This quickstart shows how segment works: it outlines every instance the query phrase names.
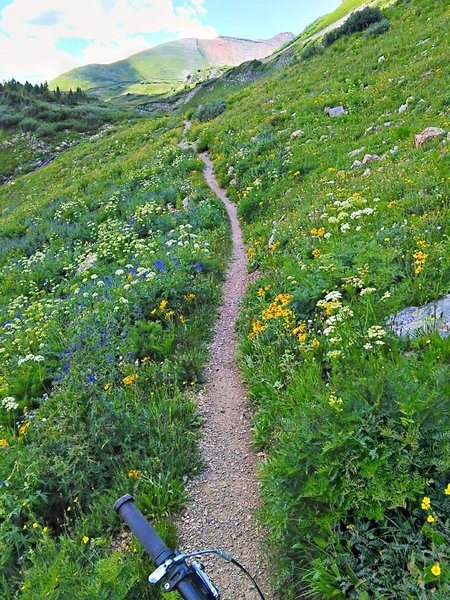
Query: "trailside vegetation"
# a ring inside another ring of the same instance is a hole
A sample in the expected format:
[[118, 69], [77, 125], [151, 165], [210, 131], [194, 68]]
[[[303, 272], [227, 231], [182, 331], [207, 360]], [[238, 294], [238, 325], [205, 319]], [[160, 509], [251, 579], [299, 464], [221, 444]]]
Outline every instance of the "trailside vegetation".
[[15, 80], [0, 83], [0, 183], [8, 178], [25, 173], [39, 167], [47, 161], [53, 159], [60, 150], [81, 139], [83, 135], [95, 133], [104, 126], [119, 122], [131, 115], [107, 106], [87, 96], [79, 87], [76, 91], [61, 92], [58, 88], [54, 91], [50, 91], [46, 83], [33, 85], [28, 82], [23, 84]]
[[[240, 360], [255, 406], [255, 446], [267, 457], [262, 470], [263, 519], [278, 554], [275, 579], [283, 598], [419, 599], [447, 597], [450, 578], [449, 547], [448, 340], [425, 328], [411, 339], [398, 337], [388, 319], [403, 307], [424, 305], [449, 293], [448, 259], [449, 133], [447, 47], [448, 14], [443, 4], [425, 0], [413, 0], [385, 10], [392, 28], [385, 35], [365, 38], [364, 32], [344, 37], [307, 62], [290, 65], [226, 98], [228, 111], [207, 124], [194, 126], [189, 134], [211, 150], [217, 175], [237, 204], [245, 230], [251, 269], [261, 276], [248, 295], [240, 322]], [[431, 126], [439, 133], [421, 145], [416, 143], [415, 136]]]
[[160, 594], [149, 589], [144, 571], [151, 568], [138, 544], [121, 533], [123, 525], [112, 510], [113, 501], [130, 491], [145, 514], [155, 522], [167, 543], [175, 544], [175, 534], [168, 517], [185, 501], [184, 481], [199, 468], [196, 440], [199, 423], [191, 396], [202, 376], [201, 370], [229, 247], [228, 227], [221, 202], [210, 193], [201, 175], [202, 163], [190, 152], [182, 152], [175, 143], [180, 131], [166, 119], [156, 119], [105, 133], [100, 139], [78, 144], [45, 168], [0, 189], [0, 265], [2, 285], [0, 291], [0, 449], [2, 464], [0, 495], [1, 567], [0, 596], [29, 599], [66, 597], [110, 599], [155, 598]]

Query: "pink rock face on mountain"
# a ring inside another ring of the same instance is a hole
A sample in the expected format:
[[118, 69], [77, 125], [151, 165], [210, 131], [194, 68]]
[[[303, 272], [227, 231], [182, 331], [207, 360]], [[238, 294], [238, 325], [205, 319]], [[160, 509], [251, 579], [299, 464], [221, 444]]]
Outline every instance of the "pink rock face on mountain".
[[220, 37], [210, 40], [198, 40], [199, 45], [205, 53], [208, 62], [213, 66], [221, 66], [225, 65], [236, 66], [246, 61], [264, 58], [271, 54], [284, 43], [293, 39], [293, 34], [287, 33], [283, 33], [267, 40], [260, 40], [256, 41], [227, 37]]

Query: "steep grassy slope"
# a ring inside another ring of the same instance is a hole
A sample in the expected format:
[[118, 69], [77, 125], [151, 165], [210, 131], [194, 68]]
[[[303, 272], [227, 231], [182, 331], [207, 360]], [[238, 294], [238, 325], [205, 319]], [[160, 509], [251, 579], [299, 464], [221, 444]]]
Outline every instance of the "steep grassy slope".
[[[212, 151], [217, 175], [237, 202], [246, 230], [252, 268], [263, 276], [248, 297], [241, 323], [241, 360], [256, 406], [255, 443], [268, 456], [263, 472], [263, 518], [279, 551], [278, 577], [282, 598], [446, 598], [449, 573], [448, 403], [448, 341], [428, 331], [412, 340], [402, 340], [390, 330], [386, 319], [404, 306], [420, 305], [448, 294], [448, 209], [449, 187], [448, 133], [450, 125], [447, 33], [450, 19], [444, 3], [414, 0], [398, 3], [385, 12], [392, 30], [371, 39], [358, 34], [341, 38], [321, 54], [289, 66], [228, 96], [228, 110], [209, 124], [194, 127], [191, 135]], [[431, 126], [446, 132], [417, 148], [413, 137]], [[342, 105], [346, 112], [337, 118], [326, 115], [323, 109]]]
[[61, 75], [50, 83], [52, 90], [58, 86], [64, 90], [74, 89], [79, 86], [83, 89], [104, 97], [111, 97], [131, 93], [156, 93], [154, 86], [164, 86], [164, 91], [176, 89], [186, 83], [192, 83], [204, 77], [205, 72], [214, 68], [240, 64], [244, 61], [267, 56], [286, 41], [293, 37], [289, 34], [281, 34], [267, 41], [255, 41], [224, 37], [208, 40], [193, 38], [178, 40], [162, 44], [136, 54], [124, 60], [105, 65], [89, 65], [75, 69]]
[[0, 356], [0, 451], [1, 455], [0, 524], [1, 597], [103, 599], [157, 598], [144, 577], [149, 563], [119, 534], [121, 527], [111, 504], [126, 491], [132, 492], [143, 509], [159, 526], [168, 541], [174, 542], [174, 533], [167, 518], [184, 500], [184, 478], [198, 469], [195, 431], [199, 424], [190, 395], [201, 377], [201, 370], [228, 248], [228, 233], [222, 205], [206, 188], [201, 175], [201, 162], [175, 145], [173, 124], [164, 118], [104, 133], [100, 139], [78, 145], [38, 172], [17, 178], [14, 186], [0, 187]]

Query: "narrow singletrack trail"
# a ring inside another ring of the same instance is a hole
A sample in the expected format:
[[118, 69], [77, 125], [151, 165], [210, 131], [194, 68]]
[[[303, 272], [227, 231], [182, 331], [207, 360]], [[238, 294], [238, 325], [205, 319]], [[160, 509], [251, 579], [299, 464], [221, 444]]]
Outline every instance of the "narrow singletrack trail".
[[[235, 205], [228, 199], [225, 191], [218, 184], [213, 173], [212, 163], [207, 153], [199, 154], [205, 165], [204, 177], [210, 188], [224, 203], [230, 220], [233, 246], [232, 258], [223, 287], [223, 302], [215, 325], [213, 341], [210, 345], [210, 360], [205, 370], [206, 384], [197, 398], [197, 404], [204, 421], [201, 451], [205, 467], [204, 471], [188, 485], [189, 498], [188, 505], [177, 524], [180, 537], [180, 547], [185, 551], [203, 548], [220, 548], [232, 554], [254, 575], [266, 597], [270, 600], [267, 578], [267, 569], [260, 550], [263, 534], [257, 524], [254, 514], [259, 502], [259, 489], [257, 473], [258, 457], [251, 447], [251, 410], [247, 402], [247, 392], [242, 382], [236, 359], [236, 337], [235, 326], [239, 311], [239, 305], [245, 293], [250, 277], [247, 272], [247, 259]], [[213, 558], [204, 561], [208, 572], [221, 591], [223, 600], [253, 600], [258, 598], [257, 592], [247, 578], [235, 567], [221, 560]], [[187, 145], [184, 140], [179, 146], [186, 149]]]

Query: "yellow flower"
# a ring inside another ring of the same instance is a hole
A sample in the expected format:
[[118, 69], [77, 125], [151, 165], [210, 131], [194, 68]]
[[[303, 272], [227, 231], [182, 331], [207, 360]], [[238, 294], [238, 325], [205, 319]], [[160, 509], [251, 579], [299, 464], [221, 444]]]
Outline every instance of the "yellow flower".
[[178, 318], [181, 323], [184, 324], [186, 323], [186, 318], [181, 313]]
[[281, 242], [277, 241], [269, 245], [268, 246], [268, 250], [273, 251], [275, 251], [280, 244], [280, 243]]
[[42, 529], [42, 533], [44, 534], [48, 532], [48, 527], [46, 526]]
[[424, 510], [431, 510], [431, 498], [424, 496], [421, 502], [421, 508]]
[[312, 251], [312, 255], [315, 259], [319, 257], [320, 255], [320, 251], [319, 249], [315, 249]]
[[32, 525], [32, 526], [33, 529], [37, 529], [39, 526], [40, 525], [36, 522], [35, 521]]
[[128, 472], [128, 477], [130, 478], [134, 478], [139, 479], [141, 475], [141, 473], [139, 470], [133, 469]]
[[252, 330], [247, 336], [249, 340], [253, 339], [254, 337], [260, 333], [261, 333], [267, 329], [267, 325], [263, 325], [261, 321], [256, 321], [252, 323]]
[[186, 294], [182, 297], [186, 300], [189, 301], [189, 302], [194, 300], [196, 298], [196, 294], [194, 293], [188, 293], [190, 294]]
[[428, 523], [433, 523], [437, 520], [436, 519], [431, 513], [430, 515], [428, 515], [427, 519]]
[[439, 563], [435, 563], [431, 568], [431, 571], [434, 576], [439, 577], [441, 574], [441, 568]]
[[314, 348], [318, 347], [320, 344], [319, 340], [315, 338], [315, 339], [312, 340], [311, 345]]
[[325, 235], [325, 231], [324, 227], [320, 227], [319, 229], [315, 228], [311, 229], [311, 234], [314, 236], [318, 237], [322, 237]]
[[256, 257], [256, 252], [254, 248], [253, 247], [249, 247], [247, 250], [247, 255], [250, 260], [251, 260]]
[[104, 386], [104, 390], [107, 391], [112, 387], [112, 383], [106, 383]]
[[19, 429], [19, 434], [22, 435], [26, 434], [30, 426], [30, 424], [29, 422], [25, 422]]
[[445, 489], [444, 492], [445, 495], [450, 495], [450, 482]]
[[89, 544], [87, 543], [91, 540], [90, 539], [88, 536], [84, 535], [82, 539], [82, 540], [84, 544]]
[[136, 374], [132, 374], [128, 376], [127, 376], [122, 379], [122, 381], [124, 384], [125, 385], [129, 385], [133, 383], [138, 379], [138, 375]]
[[161, 311], [164, 311], [168, 303], [169, 302], [165, 299], [164, 299], [160, 302], [159, 306], [159, 310]]
[[7, 448], [9, 445], [8, 441], [6, 439], [2, 438], [1, 440], [0, 438], [0, 448]]

